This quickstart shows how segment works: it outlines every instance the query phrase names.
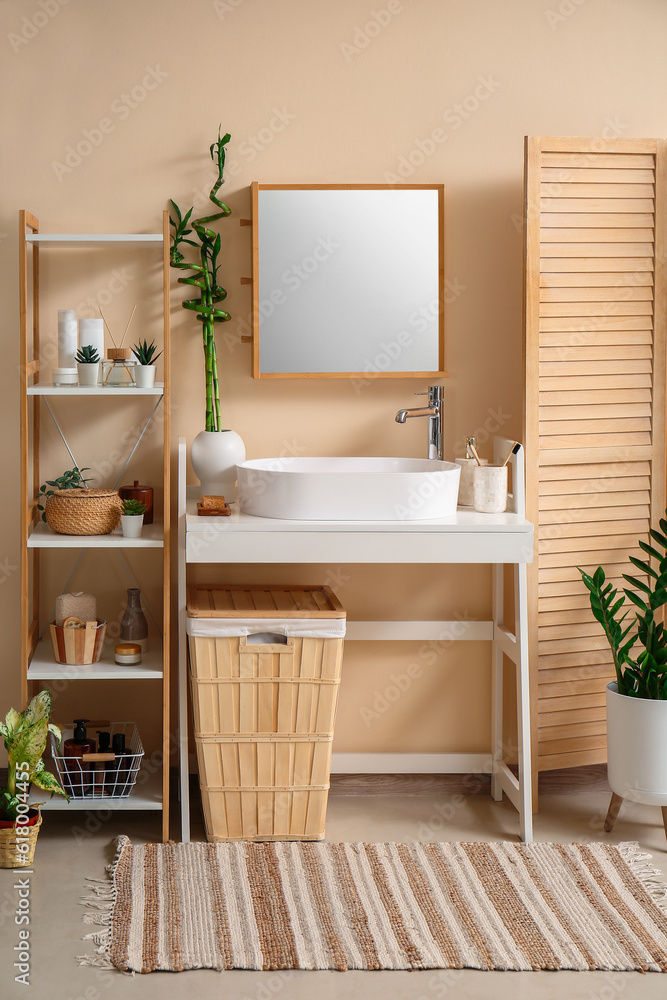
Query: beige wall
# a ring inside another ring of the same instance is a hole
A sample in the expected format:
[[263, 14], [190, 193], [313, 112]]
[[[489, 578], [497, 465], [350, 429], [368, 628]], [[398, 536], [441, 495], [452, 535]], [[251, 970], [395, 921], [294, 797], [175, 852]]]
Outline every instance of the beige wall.
[[[508, 436], [520, 435], [522, 420], [521, 318], [523, 134], [665, 136], [667, 67], [664, 54], [667, 7], [661, 0], [377, 0], [189, 0], [68, 0], [11, 0], [0, 4], [0, 40], [3, 105], [0, 241], [4, 351], [0, 388], [4, 480], [0, 543], [0, 621], [4, 654], [0, 668], [2, 710], [18, 700], [18, 390], [17, 211], [24, 206], [40, 218], [43, 231], [153, 231], [169, 197], [203, 210], [213, 171], [206, 153], [220, 122], [232, 135], [224, 195], [235, 215], [223, 223], [222, 279], [233, 318], [220, 344], [224, 421], [244, 436], [250, 458], [296, 448], [301, 454], [424, 454], [426, 427], [416, 420], [401, 428], [392, 417], [425, 384], [399, 380], [372, 383], [358, 393], [345, 381], [252, 381], [249, 346], [235, 342], [250, 311], [250, 290], [238, 282], [250, 270], [249, 235], [235, 220], [248, 215], [250, 182], [444, 182], [446, 186], [447, 368], [447, 454], [459, 454], [464, 435], [475, 432], [480, 441], [497, 422]], [[476, 643], [438, 649], [437, 663], [423, 644], [351, 644], [347, 647], [337, 750], [481, 750], [489, 743], [488, 650]], [[489, 615], [490, 581], [486, 569], [444, 570], [334, 566], [229, 570], [236, 579], [331, 579], [352, 617]], [[111, 323], [122, 329], [134, 302], [139, 302], [134, 333], [152, 333], [159, 307], [153, 272], [144, 280], [138, 258], [97, 256], [52, 260], [44, 275], [44, 330], [53, 335], [56, 308], [99, 298]], [[174, 287], [174, 431], [192, 438], [202, 426], [202, 363], [197, 327], [178, 305], [181, 291]], [[91, 465], [108, 460], [121, 429], [120, 417], [105, 407], [80, 430], [80, 462]], [[386, 710], [369, 716], [377, 697], [413, 662], [419, 670], [408, 692]], [[112, 618], [124, 584], [115, 566], [104, 571], [103, 599]], [[63, 694], [59, 714], [88, 710], [100, 687]], [[49, 429], [45, 472], [62, 472], [66, 456]], [[95, 144], [78, 164], [66, 154], [91, 132]], [[136, 714], [150, 730], [149, 689], [143, 685]], [[143, 479], [157, 474], [154, 454], [131, 470]], [[116, 689], [110, 706], [119, 710], [138, 689]], [[44, 586], [58, 586], [54, 565]]]

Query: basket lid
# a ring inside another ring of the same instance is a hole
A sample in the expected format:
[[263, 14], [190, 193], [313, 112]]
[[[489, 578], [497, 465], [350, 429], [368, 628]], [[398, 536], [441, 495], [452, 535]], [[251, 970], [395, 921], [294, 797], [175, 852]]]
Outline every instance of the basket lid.
[[261, 585], [227, 585], [197, 584], [189, 587], [187, 613], [192, 618], [300, 618], [346, 618], [346, 612], [331, 589], [325, 585], [313, 586]]
[[119, 497], [118, 490], [98, 489], [86, 489], [78, 487], [72, 489], [54, 490], [52, 496], [65, 497], [72, 499], [82, 499], [86, 500], [91, 499], [109, 497]]

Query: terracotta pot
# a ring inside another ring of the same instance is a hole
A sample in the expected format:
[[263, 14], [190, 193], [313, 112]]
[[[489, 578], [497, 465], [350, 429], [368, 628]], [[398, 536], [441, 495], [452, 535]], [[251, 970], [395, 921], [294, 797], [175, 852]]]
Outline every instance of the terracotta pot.
[[[33, 826], [36, 824], [39, 818], [39, 810], [30, 808], [28, 814], [29, 819], [27, 824], [23, 824], [21, 825]], [[12, 829], [15, 824], [15, 820], [9, 820], [4, 818], [0, 818], [0, 829]]]

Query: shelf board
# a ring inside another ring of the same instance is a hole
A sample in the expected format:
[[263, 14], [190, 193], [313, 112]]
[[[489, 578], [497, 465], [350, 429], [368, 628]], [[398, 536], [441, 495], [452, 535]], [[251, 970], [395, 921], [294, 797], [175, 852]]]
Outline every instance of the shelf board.
[[45, 523], [40, 520], [37, 525], [33, 527], [27, 541], [27, 548], [163, 548], [163, 523], [159, 522], [144, 526], [142, 537], [138, 538], [126, 538], [122, 535], [120, 527], [110, 534], [102, 535], [65, 535], [56, 533]]
[[80, 249], [107, 247], [163, 247], [163, 233], [133, 234], [56, 234], [26, 233], [26, 243], [41, 247]]
[[135, 396], [139, 395], [158, 396], [164, 395], [164, 383], [156, 383], [153, 388], [141, 388], [129, 385], [101, 386], [55, 385], [45, 382], [29, 386], [26, 391], [29, 396], [42, 396], [46, 395], [61, 396]]
[[144, 655], [141, 664], [134, 666], [119, 665], [114, 662], [113, 644], [109, 644], [109, 648], [104, 650], [100, 662], [94, 664], [78, 665], [68, 665], [55, 662], [50, 636], [47, 630], [44, 638], [38, 643], [27, 673], [27, 681], [58, 679], [75, 680], [162, 679], [163, 675], [162, 644], [158, 639], [150, 639], [155, 649], [149, 649]]
[[[42, 810], [71, 811], [112, 810], [162, 810], [162, 779], [161, 768], [151, 775], [141, 771], [148, 757], [145, 755], [133, 790], [127, 798], [120, 798], [84, 796], [79, 798], [71, 797], [69, 803], [61, 796], [55, 796], [50, 800], [47, 793], [33, 786], [30, 793], [30, 803], [42, 802]], [[52, 760], [48, 766], [49, 758], [46, 758], [47, 769], [55, 769]]]

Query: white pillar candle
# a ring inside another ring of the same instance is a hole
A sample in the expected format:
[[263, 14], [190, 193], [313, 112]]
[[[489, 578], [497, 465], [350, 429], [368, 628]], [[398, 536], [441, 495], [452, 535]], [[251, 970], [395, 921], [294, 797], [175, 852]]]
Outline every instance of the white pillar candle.
[[76, 368], [77, 333], [77, 317], [75, 309], [60, 309], [58, 313], [58, 368]]
[[104, 357], [104, 327], [102, 318], [81, 318], [79, 321], [79, 339], [78, 344], [79, 348], [86, 346], [91, 346], [95, 347], [98, 353], [100, 362]]

